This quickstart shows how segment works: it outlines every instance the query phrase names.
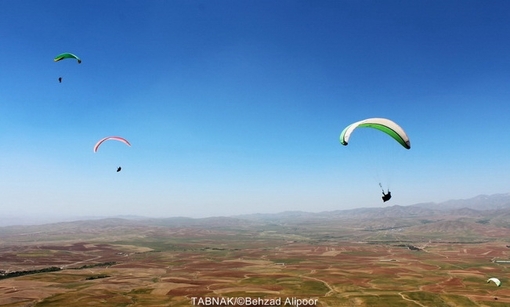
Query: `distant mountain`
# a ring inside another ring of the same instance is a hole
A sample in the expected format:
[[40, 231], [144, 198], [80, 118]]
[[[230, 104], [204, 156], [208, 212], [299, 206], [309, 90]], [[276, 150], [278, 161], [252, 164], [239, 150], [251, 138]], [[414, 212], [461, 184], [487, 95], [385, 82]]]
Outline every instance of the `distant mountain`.
[[94, 217], [71, 218], [56, 220], [49, 220], [44, 223], [42, 220], [17, 220], [13, 218], [4, 217], [2, 226], [17, 225], [33, 225], [32, 229], [37, 229], [36, 225], [55, 224], [57, 229], [64, 229], [76, 227], [87, 227], [91, 225], [104, 228], [129, 226], [130, 227], [141, 226], [218, 228], [231, 227], [238, 229], [243, 229], [247, 227], [263, 227], [263, 225], [293, 225], [311, 223], [340, 223], [351, 228], [380, 229], [399, 227], [407, 227], [438, 222], [444, 220], [467, 219], [477, 223], [489, 224], [500, 227], [510, 227], [510, 193], [503, 194], [481, 195], [468, 199], [450, 200], [439, 203], [428, 202], [405, 206], [396, 205], [384, 207], [361, 208], [321, 212], [288, 211], [270, 214], [259, 213], [226, 217], [222, 216], [203, 218], [173, 217], [165, 218], [152, 218], [137, 216]]
[[295, 211], [291, 211], [274, 214], [255, 214], [236, 216], [236, 218], [263, 223], [270, 223], [285, 226], [299, 225], [304, 226], [308, 224], [321, 223], [325, 225], [340, 225], [334, 226], [369, 231], [381, 231], [393, 229], [408, 229], [405, 231], [429, 233], [441, 232], [445, 231], [458, 236], [465, 233], [483, 233], [500, 232], [495, 230], [497, 227], [510, 228], [510, 193], [505, 194], [481, 195], [468, 199], [454, 200], [438, 203], [424, 203], [407, 206], [396, 205], [392, 206], [371, 208], [361, 208], [314, 213]]
[[335, 219], [343, 218], [370, 219], [395, 218], [426, 217], [442, 215], [446, 214], [455, 216], [476, 217], [487, 215], [483, 211], [505, 210], [510, 208], [510, 192], [503, 194], [481, 195], [468, 199], [450, 200], [439, 203], [430, 202], [404, 206], [397, 205], [385, 207], [358, 208], [354, 209], [330, 211], [315, 213], [299, 211], [289, 211], [271, 214], [251, 214], [234, 216], [236, 218], [257, 221], [276, 222], [280, 222], [292, 220]]
[[484, 195], [479, 195], [472, 198], [467, 199], [449, 200], [444, 202], [438, 203], [423, 203], [412, 205], [410, 207], [417, 207], [430, 209], [437, 210], [446, 211], [465, 208], [479, 211], [505, 209], [510, 208], [510, 193], [506, 193], [502, 194]]

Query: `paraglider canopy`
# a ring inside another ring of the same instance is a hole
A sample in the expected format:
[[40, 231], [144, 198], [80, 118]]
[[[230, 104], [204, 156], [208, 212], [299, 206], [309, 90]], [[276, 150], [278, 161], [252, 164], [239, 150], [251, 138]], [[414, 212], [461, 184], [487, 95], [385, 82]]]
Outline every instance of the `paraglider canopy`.
[[366, 127], [376, 129], [383, 132], [387, 134], [401, 144], [404, 148], [409, 149], [411, 148], [410, 142], [409, 138], [406, 133], [399, 125], [392, 121], [388, 119], [382, 118], [371, 118], [363, 120], [351, 124], [345, 128], [342, 132], [340, 136], [340, 140], [341, 144], [345, 146], [348, 145], [349, 139], [354, 130], [359, 127]]
[[497, 278], [496, 278], [492, 277], [494, 278], [489, 278], [487, 281], [488, 284], [491, 280], [492, 281], [496, 284], [496, 286], [500, 287], [501, 285], [501, 281]]
[[56, 62], [61, 61], [61, 60], [66, 59], [73, 58], [77, 60], [78, 64], [82, 63], [81, 62], [81, 59], [77, 56], [71, 53], [63, 53], [58, 55], [54, 58], [55, 63]]
[[131, 146], [131, 145], [127, 139], [117, 136], [109, 136], [111, 137], [106, 137], [98, 141], [95, 145], [93, 149], [94, 152], [97, 152], [101, 144], [109, 140], [114, 140], [122, 142], [129, 146]]

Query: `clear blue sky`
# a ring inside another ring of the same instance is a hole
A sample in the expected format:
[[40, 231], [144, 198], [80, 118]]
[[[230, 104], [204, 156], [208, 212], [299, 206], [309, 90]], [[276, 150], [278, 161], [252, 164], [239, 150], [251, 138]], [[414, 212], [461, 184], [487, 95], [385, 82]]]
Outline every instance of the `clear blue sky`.
[[[157, 217], [180, 216], [197, 217], [300, 210], [316, 212], [359, 207], [381, 206], [379, 180], [392, 189], [394, 199], [383, 205], [402, 205], [509, 192], [510, 162], [510, 1], [240, 1], [236, 0], [196, 1], [11, 1], [0, 1], [0, 138], [2, 146], [0, 162], [0, 216], [70, 216], [139, 215]], [[399, 123], [410, 136], [412, 147], [408, 152], [386, 136], [356, 130], [346, 148], [339, 143], [338, 136], [347, 124], [369, 117], [387, 117]], [[96, 154], [91, 150], [98, 139], [115, 134], [129, 139], [132, 147], [113, 141], [104, 144]], [[84, 62], [69, 60], [53, 63], [53, 57], [62, 52], [76, 53]]]

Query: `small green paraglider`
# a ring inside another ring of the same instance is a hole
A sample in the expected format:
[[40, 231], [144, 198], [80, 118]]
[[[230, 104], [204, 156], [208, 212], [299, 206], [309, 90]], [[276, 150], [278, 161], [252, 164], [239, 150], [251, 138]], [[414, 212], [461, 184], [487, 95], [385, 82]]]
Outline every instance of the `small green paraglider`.
[[60, 61], [64, 59], [67, 59], [72, 58], [77, 60], [78, 64], [82, 63], [81, 62], [81, 59], [77, 56], [71, 53], [63, 53], [58, 55], [54, 58], [54, 62], [56, 62]]

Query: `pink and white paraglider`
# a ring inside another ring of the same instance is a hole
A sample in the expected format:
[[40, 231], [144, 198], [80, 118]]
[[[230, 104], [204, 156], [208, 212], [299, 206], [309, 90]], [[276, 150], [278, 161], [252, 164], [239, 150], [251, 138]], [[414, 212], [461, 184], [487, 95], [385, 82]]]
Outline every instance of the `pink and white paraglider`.
[[115, 136], [109, 136], [111, 137], [106, 137], [98, 141], [95, 145], [93, 149], [94, 152], [97, 152], [98, 149], [103, 142], [110, 140], [114, 140], [122, 142], [129, 146], [131, 146], [131, 145], [128, 140], [125, 139], [121, 137]]
[[[109, 136], [111, 137], [106, 137], [98, 141], [95, 145], [93, 149], [94, 152], [97, 152], [100, 146], [106, 141], [112, 140], [119, 141], [129, 146], [131, 146], [130, 142], [124, 138], [117, 136]], [[119, 172], [121, 171], [121, 167], [120, 166], [117, 168], [117, 172]]]

